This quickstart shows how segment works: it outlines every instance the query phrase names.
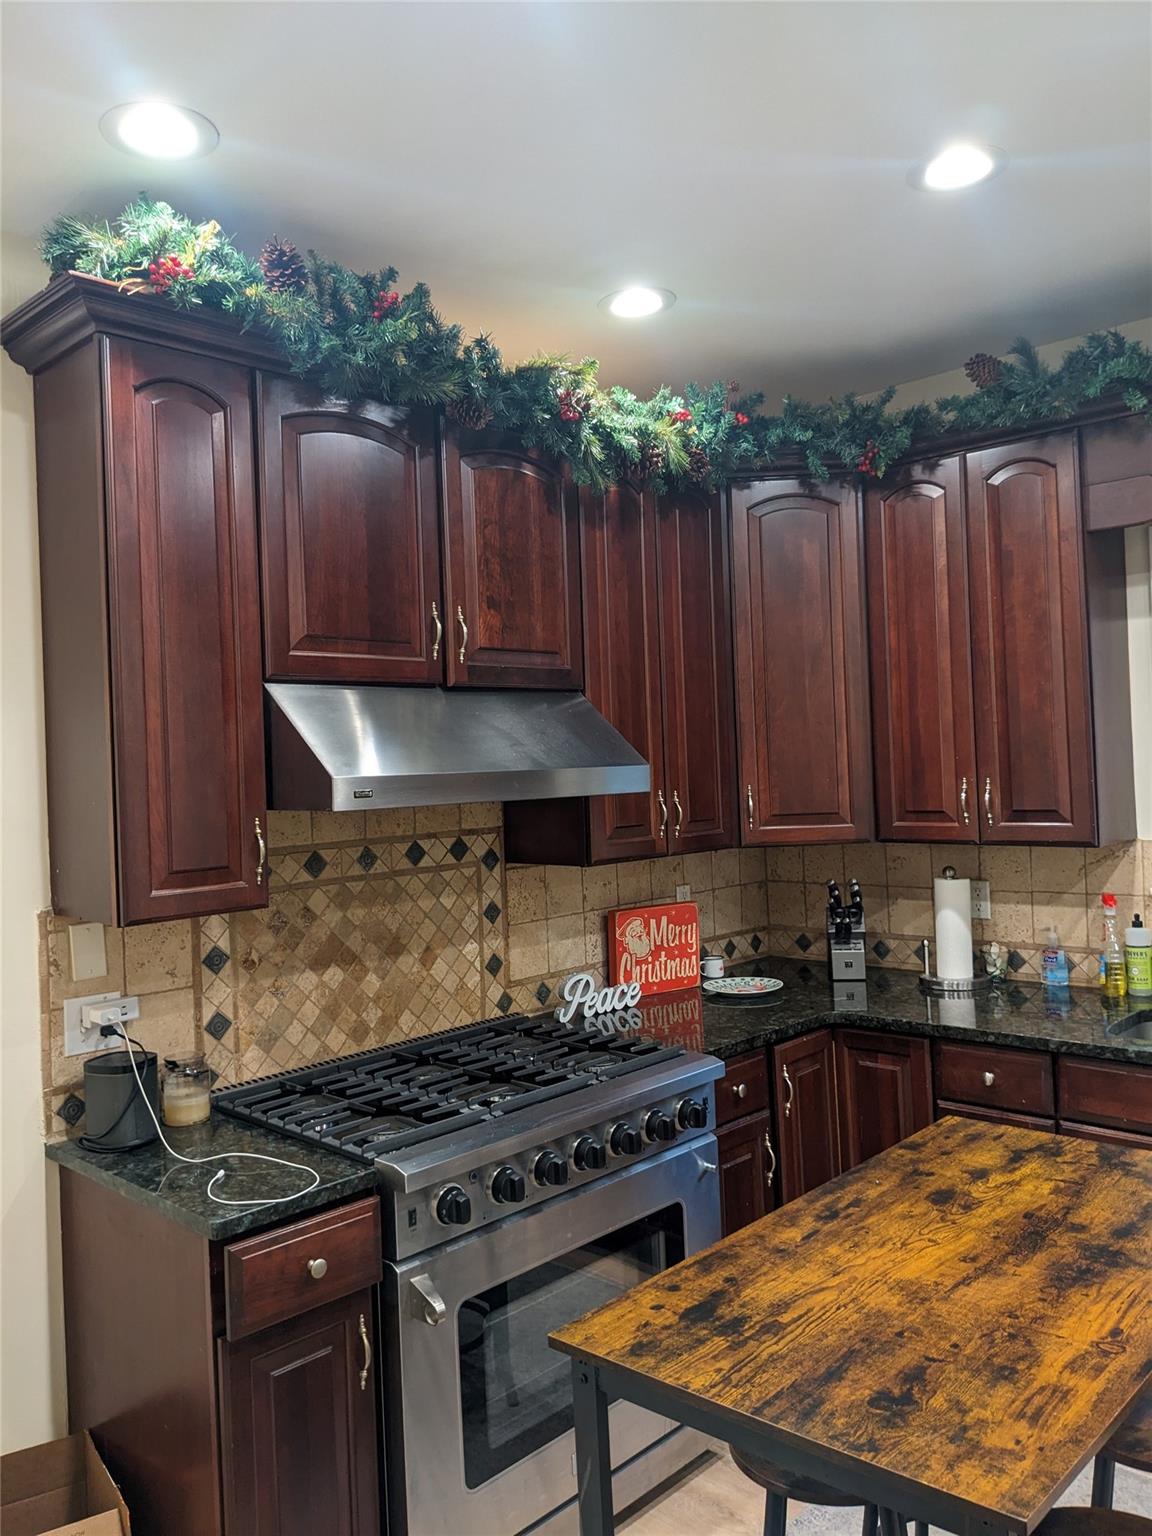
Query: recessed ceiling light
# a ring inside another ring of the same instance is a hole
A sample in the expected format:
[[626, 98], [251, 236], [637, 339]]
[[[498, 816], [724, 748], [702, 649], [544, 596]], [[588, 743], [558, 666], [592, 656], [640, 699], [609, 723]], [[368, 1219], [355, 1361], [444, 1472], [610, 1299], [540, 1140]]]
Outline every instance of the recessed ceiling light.
[[631, 286], [605, 296], [600, 302], [600, 306], [618, 318], [643, 318], [669, 308], [675, 303], [676, 297], [671, 291], [643, 286]]
[[100, 120], [100, 129], [105, 138], [116, 147], [143, 156], [166, 159], [187, 158], [208, 154], [219, 143], [219, 134], [214, 124], [200, 113], [160, 101], [144, 101], [124, 104], [108, 110]]
[[1003, 153], [989, 146], [966, 143], [956, 143], [948, 146], [926, 163], [916, 168], [912, 174], [913, 184], [928, 190], [957, 190], [979, 183], [1001, 170], [1006, 160]]

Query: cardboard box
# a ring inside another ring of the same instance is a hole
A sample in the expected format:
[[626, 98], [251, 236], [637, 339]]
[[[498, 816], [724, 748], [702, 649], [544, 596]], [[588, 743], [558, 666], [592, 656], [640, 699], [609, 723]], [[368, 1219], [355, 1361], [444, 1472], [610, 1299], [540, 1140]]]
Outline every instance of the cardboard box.
[[84, 1432], [0, 1457], [0, 1529], [4, 1536], [130, 1536], [130, 1515], [88, 1432]]

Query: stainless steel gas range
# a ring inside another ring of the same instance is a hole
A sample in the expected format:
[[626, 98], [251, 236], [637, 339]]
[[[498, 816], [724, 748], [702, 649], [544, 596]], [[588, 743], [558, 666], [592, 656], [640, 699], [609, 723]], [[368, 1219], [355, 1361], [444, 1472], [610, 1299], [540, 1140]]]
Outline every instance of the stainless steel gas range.
[[[218, 1109], [374, 1164], [379, 1171], [387, 1258], [381, 1296], [382, 1387], [390, 1536], [502, 1536], [574, 1528], [575, 1475], [568, 1362], [547, 1347], [547, 1333], [720, 1237], [713, 1082], [724, 1070], [715, 1058], [660, 1044], [610, 1022], [566, 1026], [551, 1018], [509, 1018], [347, 1058], [220, 1092], [214, 1101]], [[610, 1410], [620, 1502], [633, 1499], [700, 1451], [699, 1436], [622, 1402]]]

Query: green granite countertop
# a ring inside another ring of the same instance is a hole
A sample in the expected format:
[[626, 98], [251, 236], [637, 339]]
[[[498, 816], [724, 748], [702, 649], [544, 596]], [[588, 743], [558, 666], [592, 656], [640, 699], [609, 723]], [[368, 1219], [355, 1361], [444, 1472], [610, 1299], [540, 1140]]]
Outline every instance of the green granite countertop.
[[1054, 1052], [1152, 1066], [1152, 1025], [1146, 1024], [1134, 1034], [1108, 1034], [1108, 1026], [1141, 1008], [1152, 1009], [1152, 998], [1106, 1006], [1100, 994], [1087, 988], [1062, 989], [1058, 994], [1036, 983], [998, 982], [976, 999], [951, 999], [926, 996], [919, 988], [917, 973], [882, 969], [870, 970], [863, 988], [856, 983], [832, 987], [825, 966], [772, 957], [733, 967], [730, 973], [773, 976], [785, 982], [782, 989], [757, 1002], [718, 1001], [704, 994], [702, 1049], [724, 1059], [765, 1047], [823, 1026], [865, 1028]]
[[202, 1157], [225, 1152], [257, 1153], [288, 1159], [316, 1172], [321, 1182], [308, 1193], [274, 1204], [228, 1207], [207, 1197], [208, 1183], [220, 1166], [228, 1170], [216, 1187], [216, 1193], [228, 1199], [262, 1199], [286, 1195], [309, 1182], [304, 1172], [267, 1163], [238, 1160], [189, 1167], [170, 1156], [159, 1141], [133, 1152], [99, 1154], [85, 1150], [76, 1140], [48, 1143], [46, 1156], [63, 1166], [145, 1205], [211, 1240], [229, 1239], [259, 1230], [377, 1188], [376, 1170], [332, 1152], [215, 1114], [202, 1126], [164, 1130], [173, 1147], [187, 1157]]

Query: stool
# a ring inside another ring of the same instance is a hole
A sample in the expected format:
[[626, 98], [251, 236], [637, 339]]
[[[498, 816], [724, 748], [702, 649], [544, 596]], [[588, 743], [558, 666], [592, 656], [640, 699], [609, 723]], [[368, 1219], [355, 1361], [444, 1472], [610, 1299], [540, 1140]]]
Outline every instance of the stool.
[[[731, 1447], [731, 1455], [737, 1468], [766, 1492], [763, 1536], [785, 1536], [788, 1499], [821, 1506], [852, 1507], [861, 1505], [861, 1500], [811, 1478], [793, 1473], [775, 1464]], [[880, 1512], [875, 1504], [864, 1504], [861, 1536], [880, 1536]], [[928, 1526], [922, 1522], [916, 1522], [915, 1536], [927, 1536]]]
[[1152, 1474], [1152, 1387], [1145, 1389], [1137, 1399], [1131, 1411], [1095, 1458], [1091, 1500], [1093, 1508], [1111, 1510], [1113, 1501], [1115, 1466], [1119, 1464]]
[[1090, 1507], [1060, 1507], [1052, 1510], [1037, 1528], [1033, 1536], [1152, 1536], [1152, 1519], [1134, 1514]]

